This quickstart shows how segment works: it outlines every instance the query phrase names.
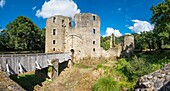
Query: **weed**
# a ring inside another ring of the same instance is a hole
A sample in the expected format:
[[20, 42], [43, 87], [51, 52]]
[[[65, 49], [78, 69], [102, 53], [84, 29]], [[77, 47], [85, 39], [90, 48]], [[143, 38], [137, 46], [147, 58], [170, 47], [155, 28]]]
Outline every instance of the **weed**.
[[111, 77], [104, 77], [100, 79], [99, 79], [95, 85], [93, 86], [92, 91], [120, 91], [120, 87], [118, 83], [119, 82], [114, 81]]

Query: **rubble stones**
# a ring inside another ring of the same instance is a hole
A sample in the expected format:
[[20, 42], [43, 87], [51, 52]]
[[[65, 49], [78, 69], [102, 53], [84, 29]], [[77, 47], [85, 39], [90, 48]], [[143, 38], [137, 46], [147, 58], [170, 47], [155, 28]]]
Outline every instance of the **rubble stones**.
[[143, 76], [138, 80], [140, 81], [136, 84], [135, 88], [135, 91], [170, 91], [170, 64], [167, 64], [165, 67], [155, 72], [148, 75]]

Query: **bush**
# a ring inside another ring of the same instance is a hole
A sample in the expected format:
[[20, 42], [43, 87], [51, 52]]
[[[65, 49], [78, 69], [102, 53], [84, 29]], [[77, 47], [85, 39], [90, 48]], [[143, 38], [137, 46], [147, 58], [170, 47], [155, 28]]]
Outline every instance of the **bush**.
[[120, 91], [120, 87], [118, 83], [119, 82], [114, 81], [111, 77], [104, 77], [100, 79], [99, 79], [95, 85], [93, 87], [92, 91]]
[[117, 64], [118, 65], [116, 69], [119, 71], [120, 71], [126, 75], [124, 76], [127, 76], [129, 81], [132, 81], [138, 79], [138, 77], [142, 76], [149, 73], [153, 71], [153, 69], [152, 65], [147, 62], [146, 61], [146, 60], [142, 58], [137, 58], [136, 56], [134, 57], [133, 57], [131, 61], [128, 62], [124, 59], [120, 59]]

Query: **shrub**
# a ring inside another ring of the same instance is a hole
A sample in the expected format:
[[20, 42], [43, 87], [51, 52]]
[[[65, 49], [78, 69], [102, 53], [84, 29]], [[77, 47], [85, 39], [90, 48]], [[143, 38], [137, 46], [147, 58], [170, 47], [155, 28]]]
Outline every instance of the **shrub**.
[[100, 79], [99, 79], [95, 85], [93, 87], [92, 91], [120, 91], [120, 87], [118, 83], [119, 82], [114, 81], [111, 77], [104, 77]]
[[121, 59], [119, 60], [117, 65], [118, 65], [116, 69], [119, 71], [120, 71], [124, 74], [126, 75], [124, 76], [127, 76], [129, 81], [132, 81], [138, 79], [138, 77], [142, 76], [143, 75], [147, 74], [153, 71], [153, 68], [151, 64], [147, 62], [146, 61], [146, 60], [142, 58], [137, 58], [136, 56], [134, 57], [128, 62], [124, 59]]

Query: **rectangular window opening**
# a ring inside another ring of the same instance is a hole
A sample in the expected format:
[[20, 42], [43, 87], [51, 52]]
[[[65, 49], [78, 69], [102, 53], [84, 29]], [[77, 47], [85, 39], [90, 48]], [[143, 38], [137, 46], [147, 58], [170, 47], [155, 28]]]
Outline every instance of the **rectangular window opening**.
[[54, 49], [53, 47], [53, 51], [56, 51], [55, 47]]
[[95, 41], [93, 41], [93, 44], [95, 44]]
[[69, 23], [69, 27], [72, 27], [72, 23], [70, 21]]
[[62, 25], [64, 22], [64, 20], [62, 20]]
[[93, 48], [93, 52], [95, 52], [95, 48]]
[[95, 16], [94, 17], [93, 15], [92, 20], [95, 21]]
[[55, 23], [56, 19], [56, 17], [53, 17], [53, 23]]
[[92, 31], [94, 35], [96, 31], [95, 30], [94, 28]]
[[53, 42], [54, 45], [56, 43], [54, 39]]
[[53, 29], [53, 35], [56, 35], [56, 29]]

